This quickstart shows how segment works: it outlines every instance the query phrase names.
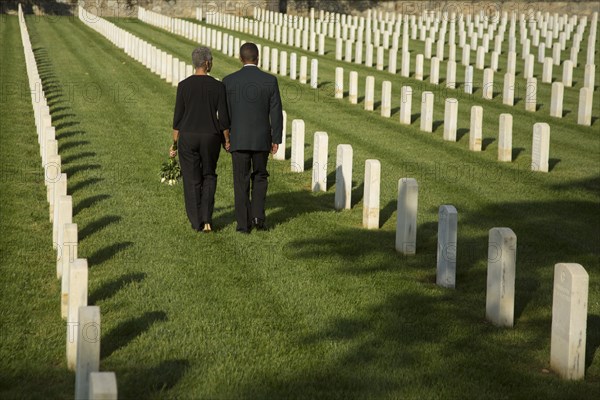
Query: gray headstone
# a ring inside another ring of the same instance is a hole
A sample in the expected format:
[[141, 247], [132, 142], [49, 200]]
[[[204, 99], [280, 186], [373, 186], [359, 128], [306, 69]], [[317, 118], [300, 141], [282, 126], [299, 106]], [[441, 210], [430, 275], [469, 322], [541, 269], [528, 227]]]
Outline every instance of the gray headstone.
[[548, 172], [549, 166], [549, 157], [550, 135], [550, 126], [546, 123], [535, 123], [533, 129], [532, 158], [532, 162], [531, 167], [532, 171]]
[[363, 213], [363, 227], [370, 229], [379, 229], [380, 198], [380, 182], [381, 166], [379, 161], [371, 159], [365, 161], [365, 167]]
[[77, 354], [75, 388], [75, 400], [88, 399], [90, 389], [89, 386], [90, 373], [99, 371], [100, 353], [100, 308], [96, 306], [84, 306], [79, 308], [78, 313], [79, 324], [78, 329]]
[[412, 255], [416, 253], [417, 216], [418, 206], [418, 184], [416, 180], [412, 178], [401, 178], [398, 183], [397, 219], [396, 228], [396, 236], [395, 245], [396, 251], [406, 255]]
[[486, 309], [486, 318], [496, 326], [507, 327], [512, 327], [514, 322], [515, 275], [516, 261], [517, 238], [513, 231], [509, 228], [492, 228], [489, 232], [488, 257], [487, 282]]
[[336, 180], [335, 203], [335, 210], [351, 209], [352, 172], [353, 162], [353, 150], [351, 145], [347, 144], [341, 144], [337, 146], [336, 163]]
[[551, 352], [550, 361], [551, 368], [564, 379], [573, 380], [583, 379], [585, 374], [586, 338], [589, 275], [580, 264], [570, 263], [559, 263], [555, 265], [552, 310]]
[[457, 244], [457, 211], [455, 207], [451, 205], [442, 205], [439, 209], [437, 260], [437, 268], [436, 283], [442, 287], [453, 288], [455, 287]]
[[326, 132], [317, 132], [314, 134], [313, 149], [312, 185], [311, 183], [312, 192], [323, 192], [327, 191], [327, 174], [328, 152], [328, 136]]

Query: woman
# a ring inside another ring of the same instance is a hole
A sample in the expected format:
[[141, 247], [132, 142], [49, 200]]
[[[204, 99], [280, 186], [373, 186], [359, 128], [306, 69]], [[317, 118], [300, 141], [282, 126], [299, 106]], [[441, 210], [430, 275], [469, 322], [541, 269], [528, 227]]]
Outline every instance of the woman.
[[212, 54], [208, 47], [198, 47], [191, 53], [195, 73], [178, 84], [173, 123], [173, 145], [170, 149], [170, 156], [175, 157], [178, 151], [184, 189], [184, 196], [187, 215], [194, 230], [207, 233], [212, 231], [212, 218], [217, 179], [216, 168], [222, 143], [227, 150], [229, 146], [229, 129], [230, 125], [224, 85], [208, 75], [212, 67]]

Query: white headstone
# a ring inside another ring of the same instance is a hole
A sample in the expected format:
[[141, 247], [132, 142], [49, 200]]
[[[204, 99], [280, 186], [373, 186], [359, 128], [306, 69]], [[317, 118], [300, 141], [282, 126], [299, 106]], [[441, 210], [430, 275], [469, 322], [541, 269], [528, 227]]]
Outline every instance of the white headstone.
[[491, 100], [493, 99], [494, 79], [494, 71], [490, 68], [486, 68], [484, 71], [483, 77], [483, 81], [482, 96], [484, 99]]
[[292, 121], [292, 138], [291, 161], [291, 172], [304, 172], [304, 153], [305, 131], [305, 124], [303, 120], [296, 119]]
[[437, 257], [437, 265], [436, 284], [450, 289], [455, 287], [457, 244], [457, 211], [455, 207], [451, 205], [441, 205], [439, 211]]
[[595, 88], [594, 89], [595, 81], [595, 64], [586, 64], [584, 68], [584, 81], [583, 86], [589, 88], [593, 91]]
[[316, 59], [312, 59], [311, 62], [311, 71], [310, 84], [312, 89], [317, 89], [318, 87], [318, 60]]
[[61, 196], [65, 196], [67, 193], [67, 173], [60, 173], [59, 178], [54, 181], [52, 194], [53, 198], [52, 203], [53, 205], [52, 210], [52, 214], [49, 221], [53, 223], [53, 248], [56, 249], [57, 248], [58, 234], [58, 206]]
[[400, 109], [399, 118], [401, 124], [410, 125], [412, 121], [412, 115], [411, 117], [412, 109], [412, 88], [409, 86], [402, 86], [401, 90]]
[[299, 81], [302, 85], [307, 83], [307, 72], [308, 60], [306, 56], [301, 56], [300, 59], [300, 64]]
[[369, 111], [373, 111], [374, 109], [374, 96], [375, 78], [372, 76], [367, 76], [366, 80], [365, 91], [364, 109]]
[[381, 113], [382, 116], [387, 118], [391, 117], [391, 111], [392, 89], [392, 83], [389, 81], [384, 81], [382, 84], [382, 90]]
[[552, 58], [548, 57], [546, 57], [543, 63], [542, 82], [545, 83], [551, 83], [552, 81], [552, 75], [553, 63]]
[[504, 114], [500, 114], [499, 121], [498, 151], [498, 161], [507, 162], [512, 162], [512, 135], [513, 119], [511, 114], [502, 113]]
[[557, 263], [554, 270], [554, 283], [552, 309], [552, 321], [550, 367], [563, 379], [574, 380], [584, 379], [585, 369], [587, 318], [587, 313], [589, 282], [589, 275], [580, 264], [570, 263]]
[[379, 160], [369, 159], [365, 163], [364, 193], [363, 216], [363, 227], [369, 229], [379, 229], [380, 197], [380, 182], [381, 166]]
[[565, 60], [563, 64], [563, 73], [562, 82], [565, 87], [571, 87], [572, 85], [573, 66], [573, 62], [570, 60]]
[[376, 69], [382, 71], [383, 71], [384, 67], [384, 48], [380, 46], [381, 47], [377, 47], [377, 54]]
[[550, 116], [558, 118], [562, 118], [563, 108], [563, 103], [564, 87], [561, 82], [552, 82], [551, 102], [550, 111]]
[[[396, 74], [397, 70], [397, 59], [398, 53], [395, 49], [391, 49], [388, 53], [388, 72], [392, 74]], [[404, 65], [405, 61], [404, 59], [404, 55], [402, 55], [402, 65], [404, 69]]]
[[456, 62], [451, 60], [447, 62], [446, 79], [446, 87], [448, 88], [455, 89], [456, 87]]
[[282, 141], [278, 148], [278, 151], [272, 157], [276, 160], [285, 160], [286, 146], [287, 123], [287, 113], [285, 110], [282, 111], [283, 119]]
[[423, 80], [423, 71], [424, 59], [423, 54], [418, 54], [416, 55], [415, 68], [415, 76], [414, 76], [416, 80]]
[[344, 71], [342, 67], [336, 67], [335, 72], [335, 98], [338, 99], [342, 99], [344, 94]]
[[401, 178], [398, 183], [397, 219], [396, 228], [396, 236], [395, 245], [396, 251], [406, 255], [412, 255], [416, 253], [416, 240], [418, 200], [418, 185], [416, 180], [412, 178]]
[[472, 151], [481, 151], [482, 147], [482, 134], [483, 112], [483, 106], [472, 106], [471, 109], [470, 128], [469, 149]]
[[537, 108], [537, 79], [532, 77], [527, 79], [527, 83], [525, 97], [525, 110], [531, 112], [535, 112]]
[[466, 66], [470, 65], [470, 53], [471, 49], [469, 44], [465, 44], [465, 45], [463, 48], [461, 63], [462, 65], [466, 67]]
[[535, 62], [534, 57], [532, 54], [526, 54], [525, 57], [524, 67], [523, 76], [526, 79], [533, 77], [534, 69]]
[[505, 105], [514, 106], [515, 82], [515, 76], [509, 72], [504, 75], [503, 99], [503, 104]]
[[454, 98], [447, 98], [445, 101], [444, 122], [443, 135], [443, 140], [449, 141], [456, 142], [457, 125], [458, 113], [458, 100]]
[[292, 80], [296, 80], [297, 78], [297, 54], [293, 52], [290, 55], [290, 79]]
[[68, 316], [68, 302], [69, 282], [70, 270], [72, 263], [78, 258], [78, 237], [77, 224], [67, 224], [64, 226], [63, 243], [58, 249], [60, 257], [57, 263], [57, 268], [60, 269], [61, 283], [61, 317], [66, 320]]
[[473, 66], [470, 65], [465, 68], [465, 77], [464, 88], [464, 92], [468, 94], [472, 94], [473, 92]]
[[481, 46], [477, 48], [476, 57], [476, 63], [475, 67], [480, 70], [483, 70], [485, 66], [485, 53], [483, 47], [481, 47]]
[[406, 51], [402, 53], [402, 61], [401, 76], [404, 77], [408, 78], [410, 75], [410, 67], [411, 57], [410, 52]]
[[[54, 219], [53, 224], [56, 228], [56, 238], [55, 242], [57, 250], [60, 250], [63, 241], [65, 224], [72, 224], [73, 210], [72, 197], [67, 195], [62, 195], [56, 198]], [[57, 278], [61, 279], [62, 271], [58, 269], [58, 262], [57, 265]], [[57, 253], [57, 262], [61, 255]]]
[[351, 104], [357, 104], [358, 100], [358, 73], [355, 71], [351, 71], [349, 75], [349, 100]]
[[96, 306], [84, 306], [79, 308], [78, 312], [79, 314], [78, 318], [79, 322], [78, 331], [76, 372], [75, 389], [75, 399], [87, 399], [90, 391], [89, 384], [90, 373], [94, 372], [98, 372], [100, 359], [100, 330], [101, 326], [100, 315], [100, 308]]
[[341, 144], [337, 146], [336, 163], [336, 180], [335, 203], [335, 210], [351, 209], [352, 172], [353, 162], [353, 150], [351, 145], [347, 144]]
[[514, 323], [515, 274], [516, 262], [517, 238], [513, 231], [509, 228], [492, 228], [489, 232], [488, 257], [487, 282], [486, 307], [486, 318], [496, 326], [505, 327], [512, 327]]
[[87, 306], [88, 296], [88, 265], [86, 259], [76, 259], [70, 266], [69, 280], [68, 301], [67, 332], [66, 344], [67, 366], [69, 370], [75, 370], [76, 365], [78, 344], [79, 312], [79, 308]]
[[432, 57], [430, 63], [430, 83], [435, 84], [439, 84], [439, 58], [435, 57]]
[[432, 132], [433, 120], [434, 96], [433, 92], [425, 91], [422, 94], [421, 113], [420, 130], [427, 132]]
[[287, 59], [288, 61], [288, 55], [286, 51], [282, 51], [280, 54], [280, 60], [279, 64], [280, 64], [279, 74], [282, 76], [286, 76], [287, 74], [287, 68], [288, 64]]
[[327, 192], [327, 173], [328, 151], [328, 136], [326, 132], [316, 132], [314, 136], [313, 149], [312, 185], [311, 183], [312, 192]]
[[590, 126], [591, 124], [592, 113], [593, 93], [593, 89], [586, 87], [581, 87], [579, 94], [578, 117], [577, 123], [580, 125]]
[[549, 168], [549, 157], [550, 135], [550, 126], [546, 123], [535, 123], [533, 129], [532, 158], [531, 170], [533, 171], [548, 172]]

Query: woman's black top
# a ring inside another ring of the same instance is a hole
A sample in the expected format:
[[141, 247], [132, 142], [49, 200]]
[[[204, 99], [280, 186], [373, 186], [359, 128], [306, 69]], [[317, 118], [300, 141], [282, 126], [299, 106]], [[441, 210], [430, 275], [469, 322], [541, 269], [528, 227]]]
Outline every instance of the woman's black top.
[[203, 134], [217, 134], [231, 127], [228, 113], [225, 88], [223, 83], [208, 75], [192, 75], [179, 83], [177, 90], [176, 104], [174, 112], [173, 129], [188, 133]]

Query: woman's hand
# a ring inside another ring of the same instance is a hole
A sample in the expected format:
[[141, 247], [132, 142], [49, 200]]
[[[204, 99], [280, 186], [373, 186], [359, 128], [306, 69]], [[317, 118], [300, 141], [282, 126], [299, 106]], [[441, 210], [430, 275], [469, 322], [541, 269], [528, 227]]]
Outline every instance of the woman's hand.
[[223, 143], [223, 147], [228, 153], [230, 150], [231, 145], [229, 140], [225, 140], [224, 145]]
[[173, 146], [172, 145], [169, 149], [169, 157], [171, 158], [175, 158], [177, 155], [177, 150], [173, 148]]

